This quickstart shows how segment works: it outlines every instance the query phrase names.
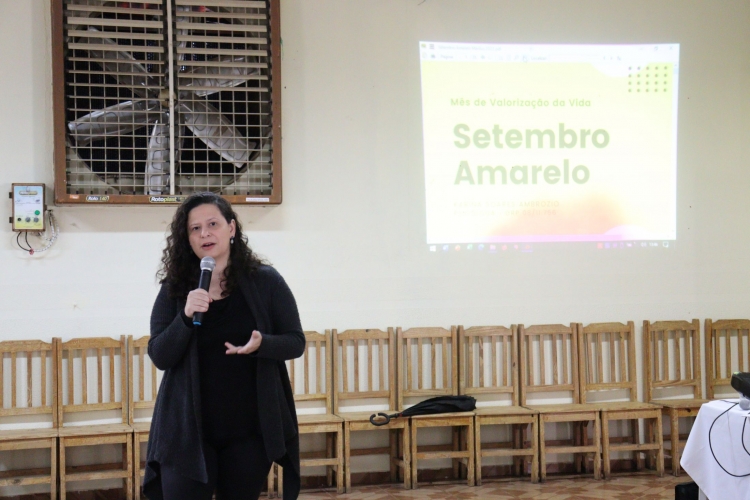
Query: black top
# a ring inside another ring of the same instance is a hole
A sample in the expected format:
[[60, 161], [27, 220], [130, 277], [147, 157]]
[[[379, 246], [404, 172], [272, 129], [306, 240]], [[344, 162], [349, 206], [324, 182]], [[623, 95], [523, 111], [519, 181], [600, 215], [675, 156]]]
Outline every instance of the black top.
[[[149, 356], [157, 368], [165, 371], [157, 397], [149, 435], [144, 491], [150, 500], [161, 500], [160, 463], [168, 463], [176, 467], [186, 477], [205, 483], [208, 479], [203, 453], [203, 435], [198, 347], [198, 330], [183, 320], [185, 300], [170, 299], [168, 286], [161, 287], [153, 307], [151, 318], [151, 336], [148, 347]], [[260, 407], [258, 415], [263, 440], [269, 460], [283, 463], [299, 472], [299, 444], [296, 413], [292, 389], [284, 361], [300, 357], [305, 351], [305, 339], [294, 297], [286, 283], [276, 270], [269, 266], [262, 266], [251, 274], [239, 276], [239, 289], [232, 292], [243, 298], [251, 311], [262, 337], [261, 347], [249, 357], [255, 357], [257, 364], [256, 388]]]
[[242, 439], [259, 432], [257, 389], [256, 385], [257, 371], [257, 358], [242, 354], [227, 355], [225, 341], [237, 346], [244, 346], [250, 339], [252, 331], [256, 328], [256, 323], [251, 311], [239, 292], [219, 300], [213, 301], [204, 315], [202, 325], [197, 328], [202, 417], [204, 436], [214, 447], [221, 448], [235, 439]]

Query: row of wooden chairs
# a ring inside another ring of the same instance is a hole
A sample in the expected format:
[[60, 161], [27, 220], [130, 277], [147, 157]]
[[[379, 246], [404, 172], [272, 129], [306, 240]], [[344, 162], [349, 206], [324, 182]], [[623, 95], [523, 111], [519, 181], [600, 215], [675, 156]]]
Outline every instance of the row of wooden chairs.
[[[396, 329], [307, 332], [308, 344], [304, 358], [287, 364], [298, 404], [320, 401], [326, 413], [310, 413], [300, 407], [300, 433], [327, 433], [327, 449], [303, 457], [302, 466], [326, 465], [329, 486], [335, 474], [338, 491], [351, 491], [351, 456], [386, 453], [391, 459], [391, 481], [402, 480], [406, 488], [417, 486], [418, 460], [452, 458], [455, 478], [462, 474], [469, 484], [482, 483], [482, 458], [513, 457], [515, 474], [527, 469], [532, 481], [545, 478], [549, 454], [576, 453], [575, 471], [580, 472], [590, 462], [595, 477], [611, 475], [611, 455], [616, 452], [634, 452], [636, 472], [644, 470], [644, 459], [661, 476], [666, 451], [675, 475], [679, 474], [679, 457], [688, 435], [679, 432], [679, 419], [695, 416], [702, 402], [700, 323], [696, 321], [643, 322], [644, 376], [638, 376], [634, 322], [614, 323], [497, 327]], [[750, 320], [705, 321], [709, 356], [709, 396], [719, 387], [728, 387], [731, 372], [750, 367]], [[368, 417], [376, 411], [397, 412], [429, 396], [469, 393], [480, 401], [474, 413], [397, 419], [382, 428], [372, 426]], [[351, 449], [351, 432], [384, 429], [390, 432], [390, 448]], [[418, 429], [426, 427], [452, 427], [454, 440], [449, 446], [418, 446]], [[481, 429], [489, 425], [508, 425], [512, 439], [505, 443], [482, 442]], [[546, 423], [573, 422], [572, 436], [566, 441], [545, 438]], [[614, 421], [627, 421], [630, 436], [610, 436], [610, 425]], [[638, 382], [645, 381], [646, 402], [638, 402]], [[669, 422], [666, 448], [663, 443], [662, 417]], [[646, 424], [646, 435], [641, 440], [639, 420]], [[568, 404], [559, 404], [559, 396], [566, 391]], [[376, 399], [383, 405], [360, 410]], [[269, 477], [269, 492], [279, 492], [275, 485]], [[546, 396], [557, 404], [544, 404]], [[738, 339], [743, 345], [736, 357]]]
[[[43, 449], [49, 450], [50, 466], [7, 470], [0, 473], [0, 486], [22, 486], [49, 484], [51, 498], [65, 500], [69, 482], [122, 479], [128, 500], [138, 495], [138, 472], [134, 465], [140, 462], [139, 444], [148, 433], [149, 423], [137, 421], [136, 414], [141, 408], [152, 409], [157, 389], [157, 371], [153, 365], [146, 370], [146, 349], [148, 337], [133, 342], [132, 337], [121, 336], [118, 340], [104, 337], [76, 339], [63, 342], [57, 337], [50, 342], [36, 341], [0, 341], [2, 364], [0, 371], [0, 451], [17, 451]], [[102, 445], [121, 445], [121, 459], [115, 464], [75, 464], [67, 462], [72, 449]], [[146, 380], [151, 380], [148, 397], [144, 393]], [[139, 380], [138, 393], [133, 388], [133, 380]], [[134, 372], [134, 360], [138, 368]]]
[[[307, 348], [304, 356], [287, 364], [297, 403], [301, 434], [325, 433], [326, 450], [303, 453], [302, 466], [326, 466], [328, 483], [341, 491], [351, 491], [351, 457], [380, 453], [389, 456], [391, 482], [403, 481], [406, 488], [416, 487], [418, 461], [441, 458], [453, 460], [453, 478], [463, 477], [469, 484], [482, 483], [482, 460], [491, 457], [512, 457], [514, 474], [544, 479], [550, 453], [576, 453], [576, 472], [593, 467], [594, 477], [610, 475], [610, 453], [619, 450], [645, 454], [649, 465], [661, 474], [664, 451], [672, 458], [673, 473], [679, 473], [679, 455], [688, 435], [679, 432], [678, 419], [695, 415], [701, 403], [700, 323], [693, 321], [643, 323], [645, 378], [637, 376], [633, 322], [619, 323], [463, 328], [427, 328], [306, 332]], [[146, 355], [148, 338], [116, 338], [0, 342], [0, 451], [48, 449], [50, 467], [0, 471], [0, 486], [50, 485], [51, 497], [65, 499], [68, 482], [122, 478], [127, 499], [139, 498], [143, 468], [140, 445], [147, 440], [160, 375]], [[708, 398], [715, 398], [728, 387], [732, 371], [750, 371], [750, 320], [706, 321]], [[479, 400], [476, 412], [394, 419], [387, 426], [375, 427], [368, 421], [372, 412], [394, 413], [430, 396], [468, 393]], [[116, 465], [74, 464], [67, 461], [69, 449], [104, 444], [121, 445], [122, 457]], [[390, 446], [371, 449], [352, 449], [351, 433], [377, 429], [389, 430]], [[429, 427], [451, 427], [453, 442], [447, 445], [418, 445], [418, 430]], [[544, 425], [555, 422], [576, 422], [567, 441], [546, 438]], [[482, 429], [492, 425], [509, 426], [510, 441], [502, 443], [482, 439]], [[630, 420], [631, 428], [629, 439], [609, 436], [609, 421]], [[283, 471], [278, 467], [269, 474], [269, 496], [280, 494]], [[669, 420], [668, 447], [662, 446], [661, 416]], [[637, 402], [637, 381], [645, 380], [646, 403]], [[640, 442], [638, 419], [647, 420], [646, 440]], [[619, 402], [604, 402], [608, 393], [621, 397]], [[560, 392], [567, 392], [567, 404], [560, 404]], [[644, 469], [643, 459], [637, 458], [636, 470]], [[674, 391], [689, 390], [683, 398]]]

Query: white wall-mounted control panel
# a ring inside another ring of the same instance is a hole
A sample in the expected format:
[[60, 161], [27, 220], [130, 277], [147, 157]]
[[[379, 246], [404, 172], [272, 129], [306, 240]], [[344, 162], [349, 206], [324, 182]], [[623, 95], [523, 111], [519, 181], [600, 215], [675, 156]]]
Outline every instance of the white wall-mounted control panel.
[[11, 222], [13, 231], [20, 231], [41, 232], [45, 231], [45, 184], [31, 184], [13, 183], [11, 196], [13, 203]]

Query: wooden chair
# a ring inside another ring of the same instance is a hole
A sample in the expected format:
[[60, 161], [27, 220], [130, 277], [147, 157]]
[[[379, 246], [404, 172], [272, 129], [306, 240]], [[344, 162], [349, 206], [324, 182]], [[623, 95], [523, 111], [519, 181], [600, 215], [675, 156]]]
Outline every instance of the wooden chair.
[[[635, 452], [635, 472], [644, 472], [644, 462], [639, 455], [645, 453], [651, 464], [655, 462], [656, 473], [663, 478], [664, 470], [661, 406], [637, 401], [637, 378], [634, 322], [626, 323], [596, 323], [585, 326], [578, 324], [579, 370], [581, 403], [595, 406], [600, 412], [602, 431], [602, 449], [604, 477], [608, 480], [611, 476], [610, 452]], [[630, 422], [631, 436], [617, 437], [610, 435], [609, 422], [622, 420]], [[644, 419], [646, 427], [646, 442], [640, 443], [639, 419]], [[613, 401], [614, 395], [627, 398], [626, 400]], [[597, 402], [589, 401], [591, 395]]]
[[[128, 336], [128, 375], [129, 414], [128, 421], [133, 431], [134, 496], [136, 500], [141, 500], [141, 487], [145, 472], [145, 462], [141, 462], [141, 445], [149, 440], [151, 422], [150, 418], [154, 408], [159, 387], [161, 371], [157, 369], [148, 356], [148, 343], [150, 336], [145, 336], [134, 340], [132, 336]], [[148, 417], [138, 416], [135, 412], [148, 413]], [[137, 392], [134, 388], [137, 374], [138, 387]], [[134, 366], [137, 362], [137, 372]]]
[[[50, 468], [42, 468], [3, 470], [0, 474], [0, 486], [22, 486], [40, 484], [50, 484], [50, 498], [57, 499], [57, 432], [56, 387], [57, 375], [55, 353], [56, 344], [30, 340], [28, 341], [0, 341], [0, 451], [23, 451], [37, 449], [47, 450], [50, 455]], [[10, 394], [5, 395], [3, 380], [10, 380]], [[32, 425], [28, 424], [27, 420], [38, 420]], [[4, 465], [3, 469], [7, 469], [9, 462], [3, 461]], [[41, 372], [41, 376], [38, 378], [32, 374]], [[5, 359], [10, 358], [6, 369]]]
[[[486, 403], [479, 401], [475, 412], [474, 437], [476, 484], [482, 485], [482, 457], [513, 457], [515, 477], [510, 476], [506, 479], [515, 479], [525, 472], [525, 462], [530, 462], [530, 476], [533, 483], [538, 482], [538, 412], [519, 406], [518, 353], [517, 326], [512, 324], [510, 328], [499, 326], [473, 327], [465, 330], [463, 326], [458, 326], [459, 346], [459, 393], [481, 398], [492, 397], [493, 401]], [[510, 442], [481, 442], [481, 429], [491, 425], [509, 426], [511, 438]], [[526, 431], [530, 427], [529, 445], [527, 446]], [[497, 396], [506, 396], [505, 401], [498, 401]]]
[[709, 400], [717, 399], [716, 393], [730, 393], [732, 398], [737, 398], [737, 393], [730, 385], [732, 372], [750, 372], [750, 320], [744, 319], [711, 321], [711, 319], [705, 319], [707, 377], [707, 396]]
[[[346, 493], [351, 492], [351, 457], [366, 455], [389, 455], [391, 482], [397, 482], [401, 471], [405, 489], [411, 488], [410, 445], [410, 437], [408, 419], [403, 418], [395, 419], [385, 425], [376, 428], [370, 421], [370, 417], [373, 413], [382, 412], [390, 414], [396, 412], [396, 370], [394, 345], [395, 341], [393, 328], [386, 331], [372, 329], [366, 330], [349, 330], [339, 333], [334, 328], [332, 336], [334, 344], [334, 413], [344, 420], [344, 456]], [[389, 434], [390, 446], [380, 448], [352, 449], [350, 436], [353, 432], [387, 430]], [[370, 411], [355, 411], [347, 410], [346, 403], [376, 407]]]
[[[335, 471], [337, 493], [344, 493], [343, 419], [333, 413], [332, 381], [333, 377], [331, 341], [331, 331], [327, 330], [322, 334], [317, 332], [305, 331], [306, 347], [304, 355], [299, 359], [286, 362], [297, 408], [297, 415], [300, 435], [325, 433], [326, 437], [326, 451], [301, 452], [301, 467], [326, 466], [327, 486], [333, 485], [333, 472]], [[276, 465], [277, 496], [283, 497], [283, 468]], [[306, 409], [301, 407], [300, 403], [306, 404], [311, 402], [324, 403], [315, 410], [323, 409], [325, 413], [305, 413]]]
[[[599, 413], [596, 408], [586, 405], [580, 404], [578, 373], [578, 348], [576, 323], [568, 327], [563, 325], [539, 325], [526, 328], [523, 324], [518, 326], [521, 355], [521, 370], [520, 405], [539, 412], [539, 443], [540, 475], [543, 482], [546, 478], [546, 467], [549, 454], [574, 454], [576, 458], [576, 473], [580, 474], [587, 463], [584, 457], [593, 454], [593, 474], [595, 479], [599, 479], [601, 472], [601, 433]], [[574, 423], [571, 439], [547, 443], [545, 436], [545, 424], [568, 422]], [[557, 400], [565, 393], [571, 404], [531, 404], [528, 399], [529, 394], [545, 393]], [[589, 424], [593, 424], [593, 443], [588, 444], [587, 428]]]
[[[664, 439], [665, 455], [669, 455], [672, 461], [672, 471], [675, 476], [679, 476], [681, 451], [687, 441], [687, 435], [679, 435], [679, 418], [695, 418], [701, 405], [708, 401], [701, 398], [702, 387], [700, 340], [700, 322], [695, 318], [692, 322], [682, 321], [659, 321], [651, 323], [643, 321], [643, 335], [645, 347], [646, 375], [646, 401], [663, 406], [663, 415], [669, 419], [670, 429], [669, 439]], [[679, 398], [667, 397], [667, 392], [674, 392], [681, 389], [690, 391], [688, 397]], [[668, 442], [670, 445], [669, 452], [665, 449]]]
[[[60, 500], [66, 500], [67, 483], [73, 481], [91, 481], [103, 479], [124, 479], [125, 497], [129, 500], [133, 498], [132, 429], [128, 423], [127, 393], [127, 352], [125, 335], [118, 340], [107, 338], [83, 338], [62, 342], [57, 338], [58, 396], [59, 448]], [[122, 462], [118, 464], [93, 464], [73, 466], [66, 466], [66, 452], [69, 448], [117, 444], [122, 445]], [[116, 413], [110, 423], [102, 423], [102, 412]], [[94, 359], [96, 363], [93, 375], [89, 366]], [[116, 370], [116, 360], [119, 360], [120, 367]], [[91, 378], [96, 382], [90, 385]]]
[[[437, 396], [458, 394], [458, 355], [456, 326], [449, 331], [443, 328], [412, 328], [405, 331], [397, 327], [397, 338], [398, 410], [401, 411], [407, 408], [405, 399], [409, 398], [421, 400]], [[418, 488], [418, 460], [423, 459], [449, 458], [453, 460], [453, 477], [458, 480], [464, 473], [470, 486], [475, 485], [474, 422], [474, 412], [448, 413], [410, 417], [411, 440], [411, 474], [412, 488]], [[453, 441], [451, 445], [439, 445], [423, 446], [420, 452], [417, 439], [419, 428], [451, 427], [453, 434]], [[425, 358], [423, 351], [425, 346], [429, 353]], [[461, 471], [461, 465], [466, 467]]]

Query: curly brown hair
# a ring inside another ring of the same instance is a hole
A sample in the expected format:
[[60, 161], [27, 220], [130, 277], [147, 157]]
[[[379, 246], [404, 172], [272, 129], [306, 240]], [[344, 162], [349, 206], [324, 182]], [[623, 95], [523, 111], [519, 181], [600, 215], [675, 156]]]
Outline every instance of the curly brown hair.
[[168, 229], [167, 244], [163, 251], [161, 268], [156, 275], [160, 283], [169, 285], [170, 297], [182, 299], [186, 298], [189, 292], [198, 287], [200, 261], [190, 246], [188, 232], [188, 217], [191, 210], [203, 204], [214, 204], [228, 223], [234, 220], [236, 225], [234, 242], [231, 246], [229, 259], [222, 281], [224, 290], [222, 296], [227, 296], [237, 288], [239, 274], [251, 273], [266, 263], [255, 254], [249, 246], [247, 238], [242, 231], [242, 226], [237, 215], [228, 201], [215, 193], [203, 192], [190, 195], [177, 209]]

